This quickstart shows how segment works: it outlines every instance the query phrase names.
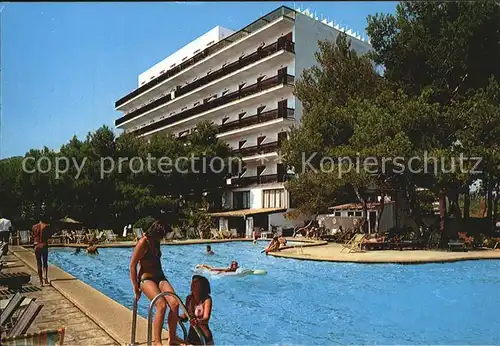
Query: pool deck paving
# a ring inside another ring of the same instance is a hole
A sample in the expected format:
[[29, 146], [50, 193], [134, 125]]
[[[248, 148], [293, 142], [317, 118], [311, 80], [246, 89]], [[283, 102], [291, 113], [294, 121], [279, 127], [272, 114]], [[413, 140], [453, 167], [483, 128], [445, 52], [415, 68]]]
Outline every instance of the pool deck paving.
[[[55, 299], [49, 301], [49, 308], [43, 307], [42, 312], [46, 310], [47, 315], [38, 316], [38, 322], [42, 328], [58, 328], [64, 325], [69, 338], [65, 344], [72, 345], [101, 345], [108, 344], [121, 345], [130, 343], [132, 314], [131, 310], [118, 303], [112, 299], [57, 267], [49, 264], [49, 278], [51, 287], [42, 287], [41, 298], [42, 303], [46, 299], [45, 292], [53, 292]], [[8, 249], [20, 260], [26, 265], [26, 271], [32, 272], [32, 281], [37, 284], [38, 278], [36, 271], [36, 261], [33, 251], [19, 246], [12, 246]], [[137, 315], [136, 344], [145, 344], [147, 339], [147, 319]], [[49, 312], [60, 309], [59, 317]], [[64, 309], [69, 306], [74, 307], [71, 314]], [[164, 330], [164, 337], [168, 331]], [[14, 268], [18, 271], [23, 268]]]
[[[108, 334], [97, 324], [93, 321], [73, 303], [52, 286], [45, 286], [40, 289], [42, 290], [29, 293], [22, 294], [29, 298], [35, 298], [38, 303], [43, 304], [43, 308], [27, 332], [30, 333], [48, 329], [57, 329], [65, 326], [65, 331], [64, 344], [69, 345], [119, 345], [119, 343]], [[38, 276], [35, 270], [15, 255], [19, 251], [30, 251], [13, 246], [11, 249], [11, 254], [3, 258], [4, 261], [13, 263], [13, 267], [4, 268], [3, 272], [9, 273], [23, 271], [31, 274], [33, 285], [39, 286]]]
[[278, 252], [269, 253], [271, 255], [277, 257], [305, 260], [335, 262], [372, 263], [416, 264], [433, 263], [451, 262], [471, 260], [491, 260], [495, 259], [500, 260], [500, 249], [483, 249], [471, 250], [467, 252], [453, 252], [442, 250], [381, 250], [354, 252], [349, 253], [347, 249], [342, 252], [343, 247], [342, 244], [328, 243], [324, 242], [315, 246], [305, 245], [284, 249]]

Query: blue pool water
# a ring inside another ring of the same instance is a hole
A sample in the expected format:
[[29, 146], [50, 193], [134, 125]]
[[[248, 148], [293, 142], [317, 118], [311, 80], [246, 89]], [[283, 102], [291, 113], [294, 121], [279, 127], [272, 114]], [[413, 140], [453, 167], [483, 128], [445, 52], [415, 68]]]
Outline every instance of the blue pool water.
[[[209, 278], [212, 286], [213, 310], [210, 323], [216, 344], [273, 344], [277, 345], [320, 344], [500, 344], [500, 261], [472, 261], [442, 264], [408, 265], [374, 265], [313, 262], [274, 258], [260, 253], [265, 244], [260, 242], [256, 245], [249, 243], [224, 243], [211, 245], [216, 255], [209, 257], [204, 254], [205, 245], [162, 246], [165, 273], [182, 299], [188, 294], [194, 266], [200, 262], [218, 266], [227, 266], [234, 258], [243, 268], [264, 269], [268, 272], [267, 276]], [[127, 307], [131, 308], [133, 299], [128, 267], [133, 249], [99, 249], [100, 255], [93, 257], [82, 253], [78, 255], [67, 249], [51, 249], [49, 258], [51, 262]], [[147, 317], [147, 298], [141, 297], [139, 311], [142, 316]]]

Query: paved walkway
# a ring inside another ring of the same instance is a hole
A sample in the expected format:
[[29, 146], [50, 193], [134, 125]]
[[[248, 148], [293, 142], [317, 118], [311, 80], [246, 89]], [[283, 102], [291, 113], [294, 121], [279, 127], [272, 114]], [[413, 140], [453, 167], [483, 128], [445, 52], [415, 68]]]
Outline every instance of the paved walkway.
[[[37, 302], [44, 305], [40, 313], [28, 331], [29, 332], [35, 332], [47, 329], [56, 329], [65, 326], [65, 335], [64, 344], [69, 345], [120, 345], [112, 338], [100, 327], [89, 318], [79, 309], [54, 288], [51, 286], [44, 286], [41, 291], [23, 294], [30, 298], [36, 298]], [[38, 274], [11, 253], [2, 260], [9, 263], [15, 263], [16, 267], [10, 268], [4, 268], [2, 272], [17, 272], [22, 271], [30, 273], [32, 277], [32, 284], [39, 286]]]
[[500, 249], [495, 250], [489, 249], [483, 249], [465, 252], [454, 252], [434, 250], [406, 250], [402, 251], [396, 250], [382, 250], [366, 251], [355, 253], [348, 253], [348, 250], [341, 252], [344, 247], [340, 244], [330, 244], [325, 245], [297, 247], [282, 250], [282, 251], [269, 254], [278, 257], [282, 257], [307, 260], [338, 262], [377, 263], [393, 263], [412, 264], [442, 262], [450, 262], [468, 260], [500, 259]]

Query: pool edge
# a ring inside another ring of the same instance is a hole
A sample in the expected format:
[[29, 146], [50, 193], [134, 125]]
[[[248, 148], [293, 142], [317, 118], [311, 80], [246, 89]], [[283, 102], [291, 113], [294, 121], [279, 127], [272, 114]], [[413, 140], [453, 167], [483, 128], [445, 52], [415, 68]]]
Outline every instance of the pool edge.
[[[96, 289], [71, 275], [57, 266], [49, 264], [49, 277], [51, 286], [78, 308], [84, 314], [95, 323], [114, 340], [118, 343], [122, 345], [130, 343], [130, 336], [132, 316], [132, 311]], [[36, 260], [33, 252], [20, 246], [10, 246], [9, 251], [26, 265], [36, 272], [37, 270]], [[138, 314], [137, 318], [136, 341], [137, 345], [146, 343], [147, 329], [147, 320]], [[168, 332], [164, 329], [164, 333]]]

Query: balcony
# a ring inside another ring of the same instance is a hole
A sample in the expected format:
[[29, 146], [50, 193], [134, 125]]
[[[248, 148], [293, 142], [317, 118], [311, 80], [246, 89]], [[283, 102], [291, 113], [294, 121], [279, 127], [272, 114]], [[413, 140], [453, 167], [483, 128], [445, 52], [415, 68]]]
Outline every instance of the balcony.
[[174, 123], [179, 121], [224, 105], [229, 103], [277, 86], [280, 85], [289, 85], [294, 83], [294, 76], [288, 75], [277, 75], [244, 88], [225, 95], [221, 97], [179, 113], [138, 129], [131, 132], [137, 135], [142, 135], [153, 131]]
[[228, 37], [207, 48], [196, 55], [177, 66], [167, 71], [163, 74], [140, 87], [115, 102], [115, 109], [134, 98], [142, 94], [172, 77], [180, 73], [184, 70], [194, 65], [208, 57], [215, 54], [224, 48], [236, 42], [241, 40], [250, 34], [260, 29], [269, 23], [281, 17], [287, 17], [295, 20], [295, 11], [285, 6], [281, 6], [281, 7], [260, 18], [239, 31]]
[[252, 156], [265, 154], [278, 151], [279, 147], [279, 141], [274, 141], [276, 142], [272, 142], [264, 144], [247, 147], [242, 148], [233, 150], [233, 154], [239, 154], [243, 156], [243, 157], [248, 156]]
[[272, 44], [234, 62], [222, 68], [183, 87], [179, 88], [174, 92], [175, 95], [173, 99], [171, 93], [159, 98], [151, 100], [151, 102], [133, 111], [128, 113], [115, 121], [115, 125], [118, 126], [129, 120], [139, 117], [142, 114], [156, 108], [205, 85], [209, 83], [224, 77], [234, 72], [252, 64], [282, 50], [294, 53], [294, 43], [283, 38]]
[[285, 109], [276, 109], [272, 110], [234, 121], [220, 125], [218, 128], [220, 133], [224, 133], [230, 131], [257, 124], [262, 123], [281, 118], [293, 120], [294, 118], [294, 109], [287, 108]]
[[271, 183], [275, 183], [280, 182], [278, 181], [282, 179], [278, 179], [278, 174], [267, 174], [269, 175], [253, 176], [248, 177], [232, 178], [231, 181], [231, 186], [234, 187], [242, 187], [252, 185]]

